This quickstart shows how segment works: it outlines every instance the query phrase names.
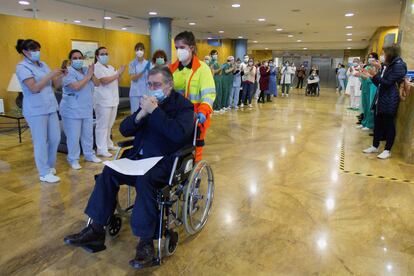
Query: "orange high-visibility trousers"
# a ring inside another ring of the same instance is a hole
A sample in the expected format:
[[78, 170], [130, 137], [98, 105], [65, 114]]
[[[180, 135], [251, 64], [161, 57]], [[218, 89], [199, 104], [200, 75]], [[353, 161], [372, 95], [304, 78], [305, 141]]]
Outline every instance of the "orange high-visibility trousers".
[[198, 123], [198, 134], [196, 142], [196, 152], [195, 161], [198, 162], [202, 160], [202, 155], [203, 147], [205, 143], [206, 132], [210, 125], [210, 112], [206, 110], [205, 105], [199, 104], [194, 104], [194, 110], [197, 115], [199, 111], [206, 115], [206, 121], [202, 124]]

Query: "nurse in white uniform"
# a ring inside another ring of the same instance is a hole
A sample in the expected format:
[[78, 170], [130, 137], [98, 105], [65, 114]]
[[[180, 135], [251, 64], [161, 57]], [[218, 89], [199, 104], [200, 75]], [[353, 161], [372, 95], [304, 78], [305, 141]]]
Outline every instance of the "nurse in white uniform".
[[61, 78], [66, 70], [60, 69], [50, 70], [46, 63], [40, 61], [40, 43], [31, 39], [24, 40], [18, 39], [16, 47], [18, 53], [24, 55], [24, 60], [17, 64], [16, 69], [16, 74], [22, 88], [23, 94], [23, 114], [30, 127], [33, 141], [35, 162], [39, 175], [41, 181], [45, 182], [54, 183], [60, 181], [55, 169], [58, 146], [60, 142], [60, 130], [59, 121], [57, 113], [58, 104], [52, 86], [52, 81], [56, 88], [60, 86]]
[[63, 127], [67, 138], [68, 154], [67, 159], [71, 167], [76, 170], [82, 169], [79, 163], [80, 153], [80, 143], [82, 146], [82, 150], [86, 161], [97, 163], [102, 161], [95, 156], [93, 148], [93, 98], [94, 84], [99, 86], [99, 82], [94, 76], [94, 66], [90, 64], [89, 68], [83, 66], [84, 56], [79, 50], [72, 50], [68, 57], [72, 64], [68, 68], [68, 73], [63, 79], [63, 97], [60, 106], [60, 113], [62, 117]]
[[116, 150], [110, 136], [112, 127], [115, 121], [117, 113], [117, 109], [119, 102], [119, 92], [118, 81], [125, 69], [123, 65], [117, 71], [110, 65], [108, 65], [109, 56], [106, 47], [100, 47], [95, 52], [95, 58], [94, 75], [99, 81], [99, 85], [95, 87], [94, 99], [94, 103], [96, 119], [95, 135], [97, 147], [97, 155], [109, 158], [113, 155], [107, 150]]
[[350, 96], [350, 103], [349, 108], [352, 109], [358, 110], [360, 106], [361, 90], [361, 81], [359, 77], [359, 74], [361, 70], [361, 67], [359, 63], [360, 62], [359, 58], [355, 58], [353, 61], [352, 65], [348, 68], [347, 74], [348, 78], [348, 81], [345, 93]]
[[147, 89], [148, 73], [152, 64], [144, 58], [145, 45], [140, 42], [135, 45], [135, 49], [136, 57], [133, 61], [130, 62], [129, 67], [129, 74], [131, 79], [130, 92], [129, 94], [130, 98], [131, 113], [135, 112], [139, 108], [142, 97], [147, 94]]

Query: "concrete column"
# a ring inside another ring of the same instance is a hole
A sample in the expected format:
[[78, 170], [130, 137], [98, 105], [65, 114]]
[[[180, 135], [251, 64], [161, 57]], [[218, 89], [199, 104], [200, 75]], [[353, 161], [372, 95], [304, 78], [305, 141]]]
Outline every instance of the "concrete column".
[[151, 48], [151, 55], [157, 50], [163, 50], [166, 52], [169, 62], [173, 62], [171, 60], [171, 25], [172, 19], [164, 17], [153, 17], [149, 19], [150, 42]]
[[247, 55], [247, 39], [236, 39], [235, 42], [235, 59], [240, 58], [243, 62], [243, 57], [246, 53]]

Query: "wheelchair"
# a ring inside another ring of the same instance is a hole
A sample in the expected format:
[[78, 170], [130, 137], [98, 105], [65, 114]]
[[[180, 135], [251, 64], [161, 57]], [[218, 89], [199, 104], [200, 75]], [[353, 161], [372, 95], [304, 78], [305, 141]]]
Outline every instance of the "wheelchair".
[[[157, 251], [152, 266], [161, 265], [163, 256], [172, 256], [176, 251], [179, 239], [178, 232], [173, 229], [183, 225], [187, 234], [191, 236], [196, 234], [202, 230], [206, 223], [210, 214], [214, 196], [214, 177], [212, 169], [207, 162], [203, 160], [195, 164], [195, 155], [196, 143], [199, 132], [197, 119], [195, 123], [193, 142], [191, 146], [181, 149], [174, 154], [174, 161], [168, 184], [157, 191], [157, 200], [159, 211], [159, 220], [157, 228]], [[116, 237], [119, 233], [122, 227], [122, 217], [128, 217], [133, 207], [132, 200], [132, 187], [128, 186], [126, 207], [123, 208], [118, 196], [115, 213], [110, 219], [106, 228], [107, 234], [111, 237]], [[126, 157], [133, 146], [133, 139], [124, 141], [118, 143], [118, 149], [114, 159], [118, 159]], [[88, 224], [92, 221], [89, 218]], [[164, 244], [161, 243], [164, 237]]]

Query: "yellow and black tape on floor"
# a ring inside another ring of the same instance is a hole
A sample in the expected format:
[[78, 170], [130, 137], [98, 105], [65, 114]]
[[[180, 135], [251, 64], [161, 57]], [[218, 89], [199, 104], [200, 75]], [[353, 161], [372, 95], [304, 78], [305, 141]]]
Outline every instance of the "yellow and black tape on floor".
[[361, 176], [374, 178], [381, 179], [398, 182], [405, 183], [414, 184], [414, 180], [404, 179], [400, 179], [395, 177], [391, 177], [379, 175], [375, 175], [375, 174], [361, 172], [348, 170], [345, 169], [345, 144], [343, 140], [342, 142], [340, 156], [339, 164], [339, 168], [343, 173], [348, 174]]

